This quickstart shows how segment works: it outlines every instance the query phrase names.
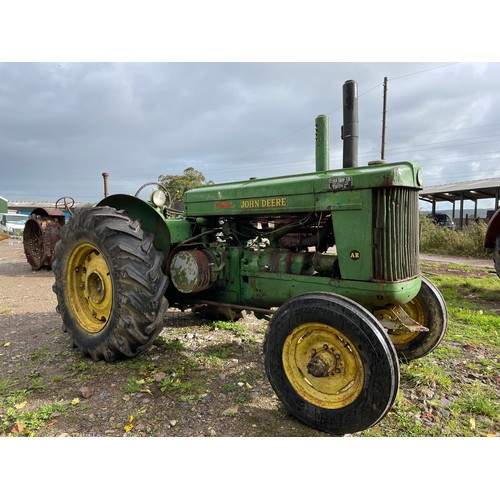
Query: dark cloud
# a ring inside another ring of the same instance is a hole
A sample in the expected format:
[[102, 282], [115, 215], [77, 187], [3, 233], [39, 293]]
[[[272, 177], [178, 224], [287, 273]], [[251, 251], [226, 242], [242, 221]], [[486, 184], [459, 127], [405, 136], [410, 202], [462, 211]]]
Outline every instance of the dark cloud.
[[314, 120], [318, 114], [329, 114], [331, 135], [331, 169], [341, 165], [342, 83], [353, 78], [359, 85], [360, 160], [362, 164], [380, 157], [383, 79], [389, 77], [388, 90], [386, 159], [390, 161], [418, 161], [423, 166], [427, 186], [475, 178], [499, 177], [496, 158], [500, 153], [499, 92], [497, 88], [500, 72], [499, 64], [387, 63], [143, 63], [5, 63], [0, 65], [0, 195], [11, 200], [53, 200], [68, 194], [81, 201], [98, 201], [103, 193], [102, 172], [108, 171], [110, 192], [133, 192], [142, 184], [163, 174], [180, 173], [190, 164], [218, 183], [254, 176], [284, 175], [314, 169]]

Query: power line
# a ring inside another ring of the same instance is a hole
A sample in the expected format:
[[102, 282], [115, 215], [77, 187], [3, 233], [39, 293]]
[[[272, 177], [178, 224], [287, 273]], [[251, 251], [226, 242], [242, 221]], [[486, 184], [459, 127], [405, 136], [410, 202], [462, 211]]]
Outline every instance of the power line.
[[412, 76], [423, 73], [436, 70], [439, 69], [453, 65], [458, 64], [457, 62], [452, 62], [454, 63], [449, 63], [435, 67], [422, 70], [402, 75], [396, 77], [390, 78], [391, 81]]
[[[277, 144], [302, 131], [310, 126], [309, 122], [308, 124], [301, 127], [278, 139], [256, 151], [240, 159], [236, 160], [236, 162], [244, 161], [254, 157], [263, 151]], [[435, 67], [429, 68], [411, 73], [406, 74], [391, 78], [390, 81], [408, 77], [436, 70], [453, 65], [459, 64], [455, 62], [453, 63], [449, 63]], [[368, 94], [378, 88], [385, 84], [381, 82], [359, 95], [358, 99]], [[339, 106], [325, 113], [328, 117], [329, 116], [343, 108]], [[235, 161], [222, 168], [232, 168], [235, 163]]]

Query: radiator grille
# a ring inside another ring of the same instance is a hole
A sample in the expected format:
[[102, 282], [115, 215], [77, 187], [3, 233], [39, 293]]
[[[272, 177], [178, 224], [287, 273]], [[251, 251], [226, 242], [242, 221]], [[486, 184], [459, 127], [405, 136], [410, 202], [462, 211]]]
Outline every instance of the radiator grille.
[[373, 227], [373, 260], [374, 280], [392, 282], [411, 278], [419, 274], [419, 224], [418, 191], [414, 189], [395, 187], [389, 187], [374, 190], [373, 197], [374, 216]]

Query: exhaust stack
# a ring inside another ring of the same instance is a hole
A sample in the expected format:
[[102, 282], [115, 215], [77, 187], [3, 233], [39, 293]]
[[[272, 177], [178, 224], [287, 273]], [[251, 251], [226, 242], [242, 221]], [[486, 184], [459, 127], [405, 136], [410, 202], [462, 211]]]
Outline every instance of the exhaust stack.
[[102, 174], [104, 185], [104, 197], [107, 197], [108, 195], [108, 179], [109, 175], [107, 172], [103, 172]]
[[358, 111], [358, 96], [357, 83], [353, 80], [347, 80], [343, 86], [343, 124], [341, 128], [341, 137], [343, 141], [343, 168], [350, 168], [358, 166], [358, 148], [359, 134]]

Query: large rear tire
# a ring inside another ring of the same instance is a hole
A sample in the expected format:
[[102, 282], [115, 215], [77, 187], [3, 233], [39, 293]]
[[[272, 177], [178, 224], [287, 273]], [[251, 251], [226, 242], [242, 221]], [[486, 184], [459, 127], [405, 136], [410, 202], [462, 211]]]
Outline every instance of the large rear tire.
[[53, 264], [55, 279], [53, 289], [57, 296], [58, 303], [57, 310], [61, 315], [64, 327], [69, 334], [74, 344], [83, 354], [91, 356], [95, 360], [103, 359], [113, 361], [121, 357], [134, 357], [153, 342], [163, 328], [163, 317], [168, 304], [164, 295], [169, 280], [162, 270], [163, 254], [154, 248], [152, 234], [144, 233], [137, 221], [131, 220], [127, 214], [109, 207], [85, 207], [72, 217], [62, 229], [61, 237], [56, 247], [56, 259]]
[[265, 366], [268, 378], [279, 399], [291, 414], [309, 426], [333, 435], [342, 435], [364, 430], [374, 425], [387, 414], [394, 402], [399, 386], [399, 365], [394, 348], [379, 323], [370, 312], [350, 299], [328, 293], [309, 293], [294, 298], [283, 304], [271, 318], [264, 344]]

